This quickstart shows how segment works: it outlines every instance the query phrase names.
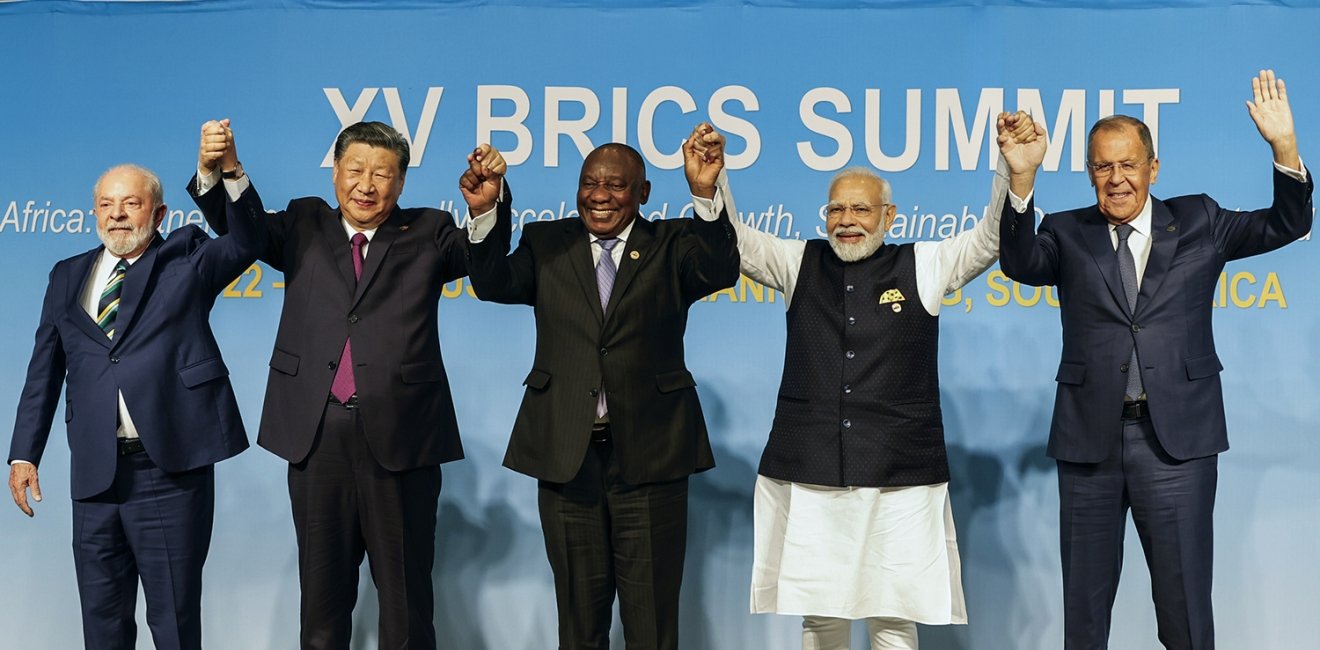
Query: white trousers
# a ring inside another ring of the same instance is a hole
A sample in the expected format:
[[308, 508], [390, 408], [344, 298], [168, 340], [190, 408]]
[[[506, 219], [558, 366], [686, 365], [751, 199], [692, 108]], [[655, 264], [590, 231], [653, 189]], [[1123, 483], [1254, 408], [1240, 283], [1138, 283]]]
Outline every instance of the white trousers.
[[[847, 619], [806, 615], [803, 619], [803, 650], [849, 650], [851, 646], [851, 620]], [[918, 640], [916, 624], [912, 621], [897, 618], [883, 617], [866, 618], [871, 650], [918, 650]]]

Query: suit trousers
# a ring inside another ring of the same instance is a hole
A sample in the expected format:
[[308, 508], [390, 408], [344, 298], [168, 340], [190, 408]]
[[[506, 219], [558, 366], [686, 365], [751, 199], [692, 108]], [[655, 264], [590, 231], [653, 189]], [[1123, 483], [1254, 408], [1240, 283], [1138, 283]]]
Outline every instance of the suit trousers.
[[1163, 451], [1149, 419], [1125, 421], [1121, 439], [1107, 459], [1095, 464], [1058, 461], [1061, 548], [1064, 589], [1064, 647], [1068, 650], [1097, 650], [1107, 648], [1113, 606], [1122, 566], [1126, 516], [1130, 508], [1151, 576], [1159, 640], [1168, 650], [1213, 650], [1214, 638], [1211, 592], [1213, 561], [1213, 513], [1217, 480], [1217, 455], [1178, 462]]
[[435, 550], [436, 509], [442, 480], [439, 465], [395, 472], [383, 468], [375, 459], [366, 441], [359, 409], [328, 403], [312, 450], [304, 461], [290, 465], [288, 478], [293, 518], [297, 536], [301, 602], [301, 648], [347, 650], [352, 636], [352, 614], [357, 597], [359, 568], [365, 553], [378, 594], [379, 614], [377, 648], [420, 650], [435, 647], [432, 572]]
[[653, 484], [633, 485], [623, 482], [612, 441], [592, 442], [578, 474], [567, 484], [539, 481], [538, 502], [546, 548], [555, 583], [560, 650], [608, 650], [613, 601], [617, 590], [625, 643], [627, 650], [675, 650], [678, 646], [678, 604], [686, 549], [688, 478]]
[[212, 465], [181, 473], [167, 473], [157, 467], [145, 452], [118, 457], [115, 476], [110, 488], [91, 498], [73, 501], [73, 551], [82, 612], [85, 647], [91, 650], [130, 650], [136, 647], [136, 621], [137, 587], [140, 578], [146, 602], [146, 618], [157, 650], [184, 650], [201, 648], [201, 603], [203, 566], [211, 543], [214, 507], [214, 474]]

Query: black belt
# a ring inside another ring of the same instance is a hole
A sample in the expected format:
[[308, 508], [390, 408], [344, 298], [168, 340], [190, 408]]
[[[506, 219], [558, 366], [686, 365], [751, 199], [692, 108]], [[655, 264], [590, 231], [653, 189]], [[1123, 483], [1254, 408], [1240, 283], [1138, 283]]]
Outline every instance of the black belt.
[[341, 407], [348, 410], [353, 410], [359, 408], [359, 402], [357, 394], [350, 396], [348, 400], [342, 402], [332, 394], [328, 398], [328, 404]]
[[118, 455], [125, 456], [144, 452], [145, 448], [140, 438], [117, 438], [118, 448]]
[[597, 423], [592, 426], [591, 433], [591, 442], [596, 443], [602, 443], [610, 441], [612, 437], [610, 423]]
[[1145, 400], [1137, 401], [1124, 401], [1121, 419], [1126, 420], [1139, 420], [1149, 417], [1149, 409]]

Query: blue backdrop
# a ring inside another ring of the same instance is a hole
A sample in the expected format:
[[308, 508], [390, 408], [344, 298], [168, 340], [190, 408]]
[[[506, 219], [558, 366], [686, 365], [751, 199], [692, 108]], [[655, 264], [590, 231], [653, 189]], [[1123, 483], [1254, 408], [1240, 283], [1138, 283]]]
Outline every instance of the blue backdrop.
[[[332, 195], [326, 154], [341, 125], [365, 118], [391, 122], [413, 140], [415, 160], [401, 204], [464, 207], [456, 185], [466, 151], [486, 139], [507, 152], [519, 223], [572, 216], [576, 173], [587, 150], [614, 139], [643, 150], [654, 186], [648, 216], [673, 219], [691, 214], [677, 148], [694, 123], [708, 118], [729, 135], [733, 181], [744, 220], [784, 237], [821, 237], [827, 179], [845, 164], [873, 165], [892, 181], [900, 218], [891, 239], [937, 239], [966, 229], [983, 215], [993, 167], [993, 114], [1027, 108], [1049, 128], [1054, 146], [1038, 185], [1038, 206], [1052, 211], [1093, 203], [1082, 165], [1085, 129], [1099, 116], [1117, 111], [1143, 117], [1156, 131], [1162, 173], [1153, 191], [1159, 197], [1206, 191], [1227, 207], [1252, 208], [1270, 201], [1270, 155], [1243, 108], [1256, 70], [1272, 66], [1288, 83], [1304, 160], [1320, 160], [1320, 46], [1314, 37], [1320, 11], [1294, 3], [1122, 2], [1103, 9], [1031, 2], [605, 2], [235, 1], [200, 2], [0, 2], [0, 274], [9, 279], [0, 350], [0, 412], [14, 413], [49, 267], [96, 244], [90, 189], [100, 171], [123, 160], [150, 166], [167, 182], [168, 230], [201, 220], [185, 193], [203, 120], [230, 117], [246, 169], [272, 206], [305, 194]], [[1215, 303], [1233, 449], [1221, 459], [1217, 519], [1215, 600], [1221, 648], [1310, 648], [1320, 636], [1313, 543], [1320, 537], [1320, 354], [1320, 292], [1314, 243], [1308, 238], [1272, 255], [1229, 265]], [[923, 629], [923, 648], [1045, 650], [1061, 645], [1056, 473], [1044, 450], [1061, 339], [1053, 292], [1014, 286], [994, 269], [948, 300], [942, 321], [941, 368], [954, 500], [970, 619], [968, 627]], [[459, 281], [441, 304], [441, 333], [468, 458], [444, 467], [434, 579], [442, 648], [539, 650], [554, 646], [554, 599], [536, 514], [533, 480], [499, 467], [534, 345], [531, 310], [478, 303]], [[693, 480], [689, 553], [683, 593], [683, 648], [798, 648], [798, 618], [748, 615], [754, 473], [771, 421], [784, 344], [783, 298], [745, 282], [694, 307], [687, 339], [719, 466]], [[282, 460], [256, 448], [218, 466], [215, 538], [206, 573], [204, 637], [211, 648], [286, 648], [296, 646], [298, 603], [295, 548]], [[46, 497], [33, 521], [11, 506], [0, 507], [0, 647], [71, 648], [81, 643], [70, 540], [67, 453], [58, 424], [40, 473]], [[258, 266], [239, 279], [212, 317], [249, 427], [255, 432], [281, 294], [278, 274]], [[1148, 580], [1136, 534], [1129, 534], [1125, 575], [1115, 607], [1113, 648], [1157, 649]], [[357, 647], [374, 647], [375, 594], [367, 582], [355, 618]]]

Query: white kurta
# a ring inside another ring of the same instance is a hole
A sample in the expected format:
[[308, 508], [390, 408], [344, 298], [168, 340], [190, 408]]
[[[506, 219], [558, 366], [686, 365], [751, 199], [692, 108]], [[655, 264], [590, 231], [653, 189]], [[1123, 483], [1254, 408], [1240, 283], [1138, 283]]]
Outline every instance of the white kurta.
[[[755, 543], [751, 598], [751, 612], [823, 616], [852, 619], [882, 616], [901, 618], [927, 624], [963, 624], [967, 623], [959, 557], [947, 484], [896, 488], [830, 487], [788, 482], [758, 476], [755, 493]], [[975, 228], [944, 241], [916, 243], [914, 249], [919, 300], [929, 314], [938, 315], [942, 297], [962, 287], [997, 261], [1000, 213], [1007, 191], [1007, 173], [1001, 160], [994, 178], [988, 214]], [[734, 217], [743, 274], [784, 294], [786, 307], [791, 303], [806, 242], [782, 239], [749, 227]], [[716, 202], [695, 200], [696, 211], [714, 210], [719, 202], [736, 216], [727, 178], [722, 173]]]

